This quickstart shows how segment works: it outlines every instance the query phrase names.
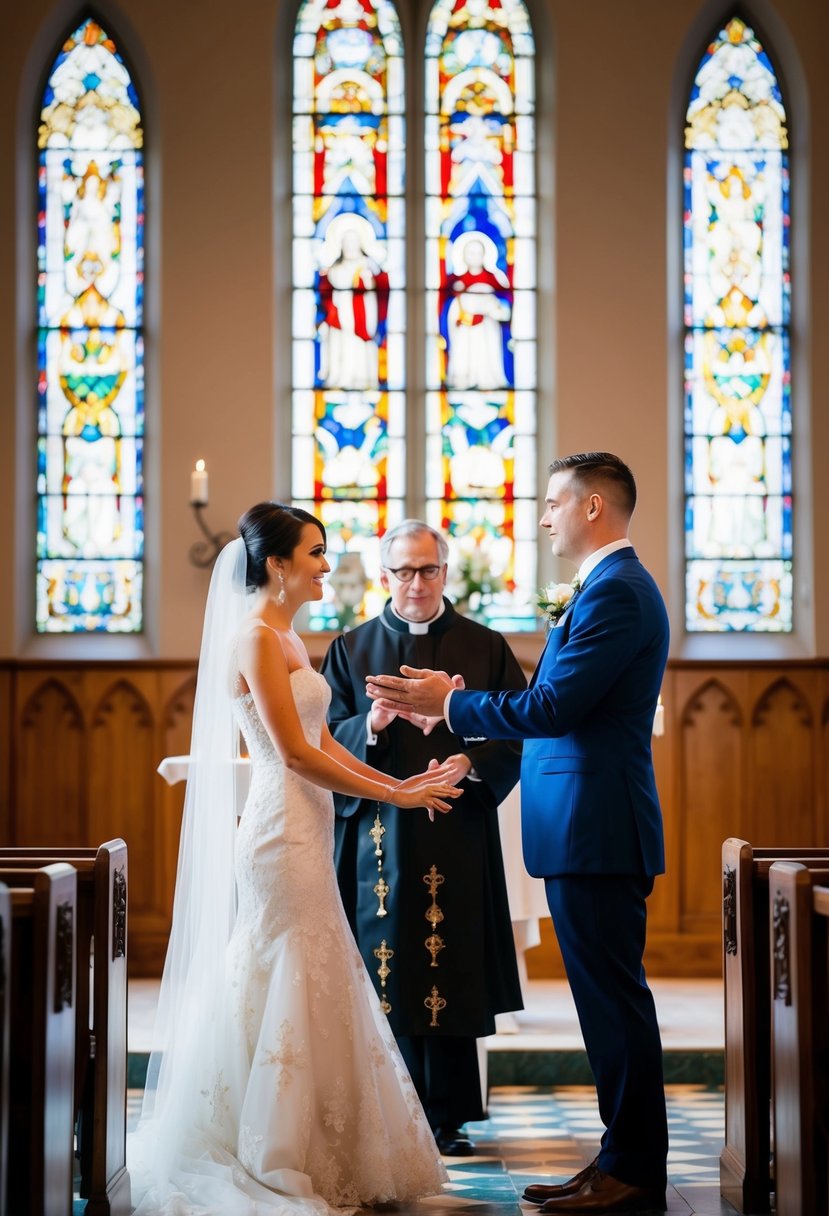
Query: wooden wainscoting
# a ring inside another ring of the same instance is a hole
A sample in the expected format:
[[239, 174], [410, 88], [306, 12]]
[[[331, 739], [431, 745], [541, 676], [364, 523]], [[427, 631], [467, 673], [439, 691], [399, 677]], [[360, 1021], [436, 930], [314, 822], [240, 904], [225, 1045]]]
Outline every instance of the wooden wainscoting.
[[[733, 835], [760, 845], [829, 845], [829, 660], [781, 664], [672, 662], [664, 682], [665, 734], [653, 744], [666, 830], [667, 874], [658, 880], [650, 908], [648, 968], [653, 975], [708, 976], [720, 975], [721, 843]], [[130, 960], [134, 975], [159, 975], [164, 955], [175, 875], [184, 786], [168, 787], [155, 771], [163, 756], [188, 752], [195, 681], [194, 662], [141, 662], [127, 663], [0, 663], [0, 833], [5, 844], [90, 845], [121, 835], [131, 850]], [[549, 920], [542, 923], [542, 943], [528, 958], [531, 976], [561, 975], [561, 964]], [[516, 652], [531, 668], [538, 642], [517, 638]], [[315, 661], [324, 648], [317, 637], [308, 641]]]
[[195, 685], [195, 663], [21, 663], [0, 666], [0, 748], [13, 756], [0, 793], [0, 826], [3, 842], [13, 845], [92, 846], [121, 835], [128, 843], [130, 868], [129, 949], [131, 972], [136, 975], [160, 975], [170, 922], [184, 786], [169, 787], [155, 772], [163, 756], [188, 752]]

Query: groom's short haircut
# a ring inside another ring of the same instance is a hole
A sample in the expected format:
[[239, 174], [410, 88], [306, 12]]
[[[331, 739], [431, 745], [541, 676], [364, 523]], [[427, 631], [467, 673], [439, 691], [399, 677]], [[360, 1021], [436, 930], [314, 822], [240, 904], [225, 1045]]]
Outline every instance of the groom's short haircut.
[[391, 546], [396, 539], [411, 535], [428, 534], [433, 538], [436, 544], [441, 565], [447, 564], [449, 553], [448, 543], [442, 534], [423, 521], [416, 519], [406, 519], [386, 532], [383, 536], [380, 543], [380, 556], [381, 566], [385, 569], [389, 569], [390, 552]]
[[608, 487], [617, 506], [629, 517], [633, 514], [637, 498], [636, 484], [631, 469], [617, 456], [608, 452], [588, 452], [567, 456], [553, 461], [549, 467], [550, 474], [569, 470], [584, 490], [590, 491], [594, 488]]

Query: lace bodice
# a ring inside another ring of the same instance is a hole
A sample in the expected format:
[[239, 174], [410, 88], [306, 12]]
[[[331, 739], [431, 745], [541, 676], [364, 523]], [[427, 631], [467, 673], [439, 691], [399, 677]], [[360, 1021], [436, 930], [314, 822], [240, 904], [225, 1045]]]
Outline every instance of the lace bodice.
[[[327, 682], [320, 674], [310, 667], [301, 667], [290, 672], [291, 687], [298, 714], [307, 740], [316, 746], [320, 743], [322, 725], [330, 702], [331, 692]], [[252, 693], [238, 693], [234, 702], [236, 712], [254, 768], [257, 764], [281, 764], [281, 760], [256, 709]]]
[[[333, 864], [334, 834], [334, 811], [331, 793], [286, 767], [259, 715], [252, 694], [244, 693], [235, 698], [234, 707], [251, 759], [251, 782], [242, 817], [237, 845], [237, 863], [250, 863], [249, 850], [258, 848], [258, 837], [263, 830], [272, 838], [291, 845], [304, 845], [306, 850], [305, 862], [324, 866], [326, 870]], [[307, 740], [314, 746], [319, 746], [323, 724], [330, 699], [330, 689], [325, 679], [310, 667], [303, 667], [290, 672], [290, 681], [296, 709]]]

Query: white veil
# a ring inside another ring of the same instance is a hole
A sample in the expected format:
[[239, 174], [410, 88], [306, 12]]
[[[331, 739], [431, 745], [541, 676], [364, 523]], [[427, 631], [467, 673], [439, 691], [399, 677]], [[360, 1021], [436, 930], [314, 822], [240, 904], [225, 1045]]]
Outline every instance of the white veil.
[[162, 979], [140, 1125], [134, 1150], [138, 1173], [149, 1172], [151, 1182], [165, 1183], [196, 1108], [200, 1081], [214, 1056], [216, 1036], [221, 1034], [221, 997], [225, 982], [225, 955], [235, 916], [234, 846], [236, 830], [236, 784], [240, 735], [232, 710], [235, 640], [251, 599], [246, 592], [246, 549], [241, 537], [228, 544], [218, 556], [211, 580], [206, 609], [198, 670], [188, 776], [181, 832], [171, 933]]

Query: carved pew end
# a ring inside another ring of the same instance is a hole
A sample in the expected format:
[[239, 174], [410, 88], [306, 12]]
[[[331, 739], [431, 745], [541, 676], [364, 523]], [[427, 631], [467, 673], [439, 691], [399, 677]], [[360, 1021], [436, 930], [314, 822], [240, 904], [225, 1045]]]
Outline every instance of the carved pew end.
[[70, 865], [61, 864], [44, 867], [32, 875], [30, 883], [11, 890], [12, 924], [10, 1111], [8, 1153], [13, 1166], [7, 1181], [8, 1210], [16, 1216], [66, 1216], [72, 1205], [74, 1105], [75, 974], [76, 874]]
[[828, 881], [798, 863], [777, 862], [770, 868], [770, 932], [772, 936], [772, 993], [774, 1128], [776, 1175], [776, 1211], [779, 1216], [826, 1216], [829, 1209], [829, 1173], [827, 1145], [826, 1074], [829, 1039], [829, 889], [817, 884]]

